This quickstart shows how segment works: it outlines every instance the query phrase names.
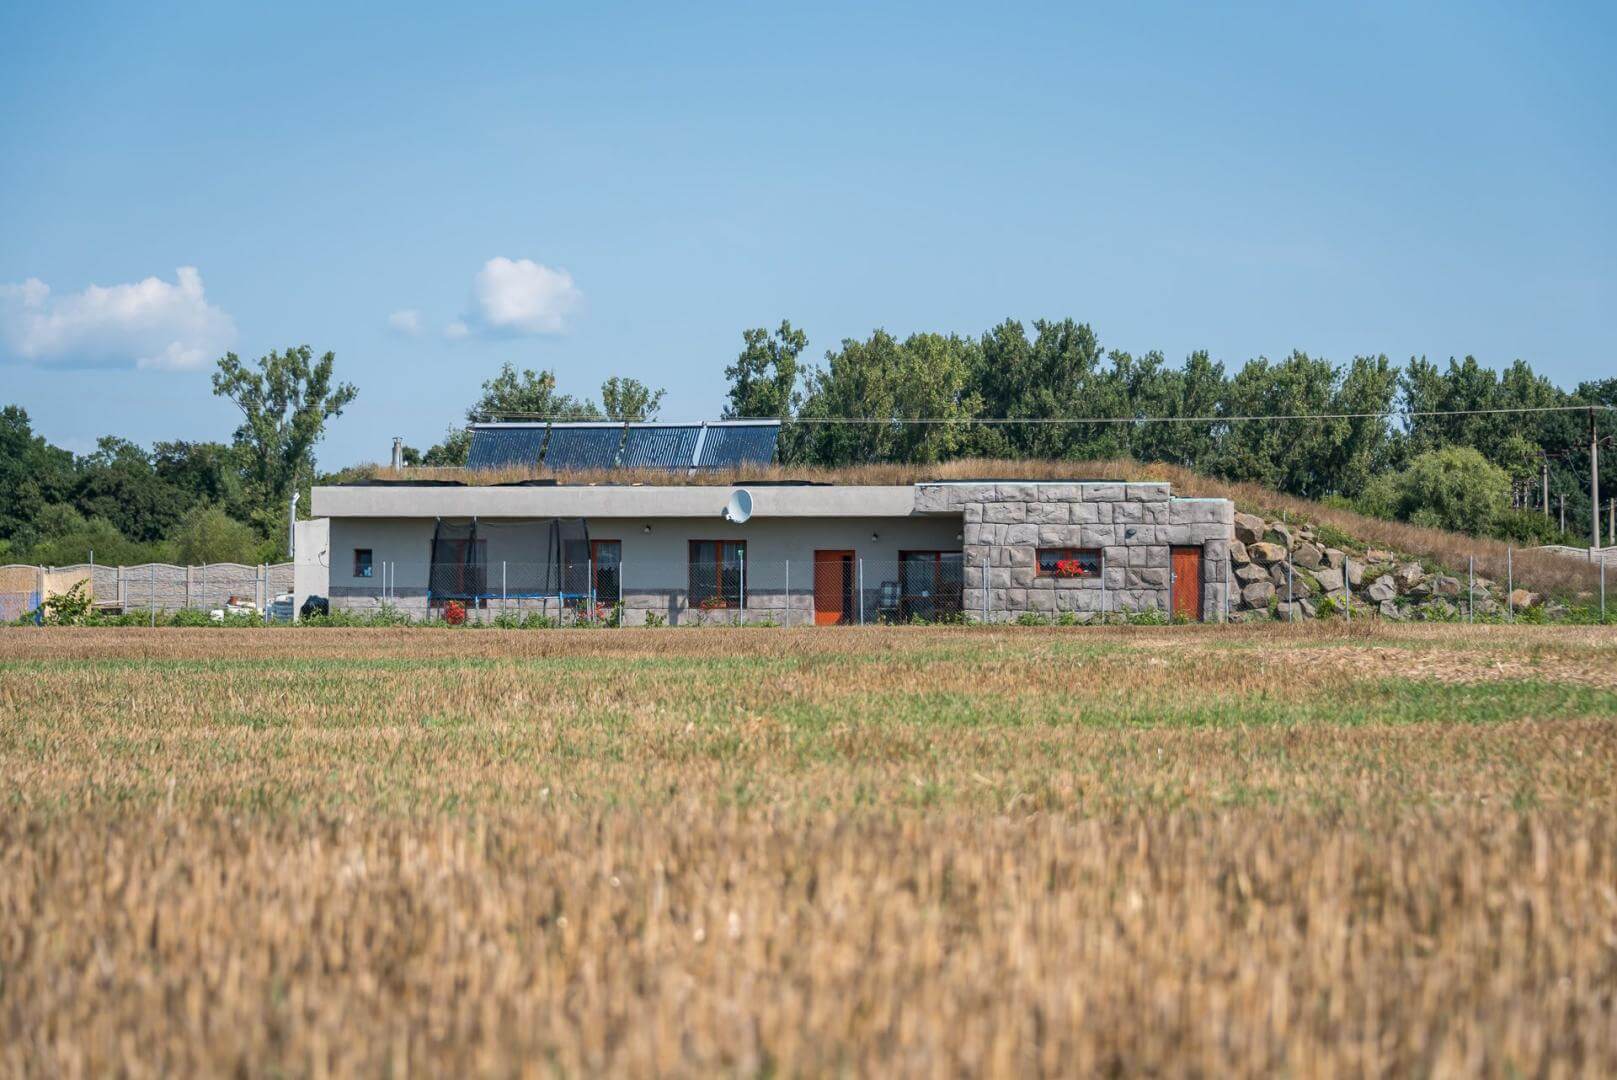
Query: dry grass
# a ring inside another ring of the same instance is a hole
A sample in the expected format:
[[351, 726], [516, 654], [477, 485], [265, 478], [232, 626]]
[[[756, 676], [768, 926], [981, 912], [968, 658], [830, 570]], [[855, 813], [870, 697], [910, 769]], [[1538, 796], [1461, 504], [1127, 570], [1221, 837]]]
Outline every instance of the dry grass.
[[[420, 468], [398, 470], [376, 467], [375, 476], [385, 479], [450, 479], [489, 484], [548, 478], [575, 484], [615, 483], [727, 485], [764, 480], [800, 480], [844, 484], [908, 484], [928, 480], [989, 478], [1019, 480], [1123, 479], [1169, 481], [1177, 495], [1229, 498], [1246, 511], [1332, 526], [1366, 546], [1384, 548], [1426, 560], [1463, 574], [1474, 555], [1478, 574], [1503, 583], [1507, 575], [1507, 543], [1377, 518], [1272, 491], [1258, 484], [1218, 480], [1178, 466], [1121, 458], [1077, 461], [964, 459], [933, 465], [876, 464], [835, 468], [785, 467], [678, 474], [656, 471], [615, 470], [556, 473], [532, 469], [479, 470]], [[1542, 592], [1587, 596], [1599, 587], [1598, 566], [1561, 555], [1518, 548], [1512, 558], [1515, 584]]]
[[1596, 628], [1274, 628], [595, 631], [0, 631], [0, 767], [9, 782], [0, 830], [0, 1067], [11, 1073], [742, 1073], [1611, 1074], [1617, 1051], [1617, 635]]

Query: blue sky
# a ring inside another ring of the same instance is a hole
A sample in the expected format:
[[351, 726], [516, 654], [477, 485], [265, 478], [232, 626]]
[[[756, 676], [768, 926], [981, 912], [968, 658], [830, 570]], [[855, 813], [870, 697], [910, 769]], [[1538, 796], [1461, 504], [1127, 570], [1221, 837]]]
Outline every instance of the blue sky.
[[298, 342], [329, 350], [361, 394], [320, 450], [324, 466], [384, 458], [392, 434], [424, 446], [443, 434], [502, 361], [557, 370], [563, 390], [591, 395], [609, 373], [668, 387], [664, 419], [716, 416], [742, 328], [790, 319], [809, 333], [811, 354], [874, 329], [979, 332], [1003, 318], [1073, 317], [1092, 323], [1108, 346], [1180, 357], [1199, 347], [1230, 364], [1300, 348], [1342, 361], [1357, 353], [1473, 355], [1496, 367], [1521, 356], [1564, 384], [1617, 373], [1617, 79], [1607, 53], [1617, 30], [1612, 6], [1462, 4], [997, 6], [995, 5], [640, 5], [392, 6], [333, 14], [332, 5], [4, 5], [0, 20], [0, 402], [21, 402], [47, 437], [82, 452], [103, 432], [134, 438], [228, 439], [235, 417], [209, 390], [210, 361], [227, 347], [246, 357]]

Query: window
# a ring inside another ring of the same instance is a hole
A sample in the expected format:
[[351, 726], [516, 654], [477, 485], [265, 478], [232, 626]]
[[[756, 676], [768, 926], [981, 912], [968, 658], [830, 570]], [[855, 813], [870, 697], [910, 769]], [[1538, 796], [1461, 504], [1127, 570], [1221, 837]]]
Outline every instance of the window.
[[590, 540], [590, 560], [593, 574], [592, 587], [596, 602], [602, 604], [615, 604], [619, 598], [621, 586], [621, 542], [617, 540]]
[[916, 618], [929, 621], [959, 616], [963, 598], [963, 558], [961, 552], [945, 551], [901, 551], [899, 555], [897, 611], [898, 620], [907, 622]]
[[704, 541], [689, 542], [689, 606], [696, 608], [727, 608], [744, 606], [745, 541]]
[[372, 549], [354, 549], [354, 563], [353, 576], [359, 578], [371, 578], [373, 574], [373, 554]]
[[1102, 558], [1099, 548], [1040, 548], [1037, 553], [1037, 572], [1039, 576], [1044, 576], [1079, 580], [1100, 577]]

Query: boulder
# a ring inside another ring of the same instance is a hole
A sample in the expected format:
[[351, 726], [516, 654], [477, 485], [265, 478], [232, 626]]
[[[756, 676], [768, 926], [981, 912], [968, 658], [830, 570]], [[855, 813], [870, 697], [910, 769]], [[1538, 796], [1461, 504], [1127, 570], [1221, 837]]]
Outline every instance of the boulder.
[[1293, 530], [1284, 522], [1270, 522], [1265, 533], [1263, 539], [1281, 545], [1289, 550], [1295, 545], [1296, 539]]
[[1262, 518], [1255, 515], [1237, 512], [1234, 516], [1234, 527], [1236, 539], [1247, 546], [1262, 541], [1265, 531], [1265, 524]]
[[1325, 561], [1325, 565], [1333, 569], [1341, 569], [1346, 559], [1346, 553], [1339, 549], [1331, 548], [1325, 548], [1323, 553]]
[[1519, 588], [1512, 591], [1509, 598], [1511, 606], [1517, 610], [1521, 610], [1533, 607], [1539, 604], [1542, 598], [1537, 594], [1523, 588]]
[[1311, 618], [1316, 617], [1317, 611], [1313, 604], [1304, 598], [1293, 603], [1281, 602], [1277, 605], [1276, 618], [1289, 621], [1296, 619]]
[[1251, 560], [1245, 544], [1238, 539], [1229, 543], [1229, 555], [1232, 565], [1238, 567], [1247, 565]]
[[1405, 617], [1404, 613], [1392, 599], [1386, 599], [1379, 602], [1379, 614], [1385, 618], [1396, 621], [1402, 621]]
[[1382, 575], [1373, 582], [1366, 591], [1367, 600], [1380, 604], [1384, 607], [1396, 597], [1398, 593], [1396, 582], [1391, 575]]
[[1396, 584], [1400, 592], [1407, 592], [1413, 589], [1422, 582], [1425, 576], [1424, 569], [1417, 563], [1407, 562], [1399, 565], [1393, 575]]
[[1324, 554], [1323, 549], [1312, 543], [1305, 540], [1298, 543], [1293, 552], [1293, 562], [1298, 566], [1309, 570], [1317, 569], [1324, 565]]
[[1249, 556], [1253, 562], [1263, 565], [1270, 565], [1282, 562], [1286, 559], [1288, 553], [1286, 548], [1280, 544], [1271, 542], [1258, 541], [1246, 544]]
[[1255, 608], [1266, 607], [1275, 594], [1274, 587], [1269, 581], [1260, 581], [1245, 586], [1241, 592], [1242, 601], [1248, 606]]
[[1457, 599], [1461, 594], [1462, 587], [1461, 583], [1457, 578], [1446, 576], [1439, 576], [1433, 580], [1433, 590], [1437, 596], [1448, 599]]
[[1362, 586], [1366, 567], [1362, 561], [1354, 558], [1345, 558], [1343, 567], [1348, 585], [1352, 588], [1358, 588]]
[[1316, 572], [1315, 576], [1320, 589], [1327, 593], [1333, 593], [1341, 591], [1344, 587], [1344, 578], [1343, 571], [1339, 568], [1325, 567]]
[[1243, 586], [1255, 582], [1268, 580], [1268, 572], [1262, 567], [1252, 563], [1234, 569], [1234, 578]]
[[1396, 557], [1393, 552], [1382, 549], [1371, 548], [1366, 551], [1365, 556], [1366, 560], [1371, 563], [1392, 562]]

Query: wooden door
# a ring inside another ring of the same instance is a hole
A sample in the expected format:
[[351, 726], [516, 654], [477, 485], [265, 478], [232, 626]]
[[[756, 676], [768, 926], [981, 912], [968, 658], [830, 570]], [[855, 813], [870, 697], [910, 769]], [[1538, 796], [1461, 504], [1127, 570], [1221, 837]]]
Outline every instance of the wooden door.
[[1198, 546], [1176, 547], [1171, 548], [1172, 570], [1172, 613], [1176, 616], [1182, 615], [1197, 621], [1202, 620], [1202, 549]]
[[816, 550], [814, 554], [814, 621], [816, 625], [830, 625], [851, 622], [853, 610], [853, 563], [854, 555], [853, 551]]

